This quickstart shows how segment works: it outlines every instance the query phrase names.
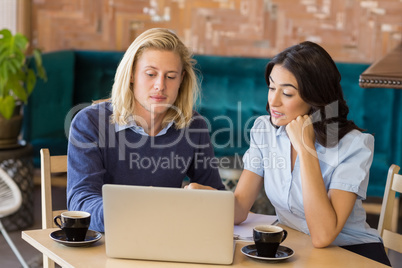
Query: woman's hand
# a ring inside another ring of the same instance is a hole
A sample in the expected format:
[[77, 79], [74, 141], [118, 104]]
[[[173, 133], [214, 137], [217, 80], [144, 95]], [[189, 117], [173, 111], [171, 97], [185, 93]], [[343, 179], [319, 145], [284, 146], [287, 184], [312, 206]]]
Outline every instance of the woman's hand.
[[300, 165], [300, 175], [302, 180], [303, 204], [306, 219], [312, 240], [313, 245], [319, 248], [328, 246], [334, 241], [341, 231], [345, 224], [352, 210], [357, 197], [355, 193], [347, 192], [342, 190], [332, 189], [328, 193], [325, 187], [320, 166], [315, 148], [315, 135], [310, 115], [299, 116], [286, 126], [286, 130], [293, 147], [296, 151], [299, 157]]
[[305, 151], [311, 152], [315, 152], [315, 135], [310, 115], [302, 115], [304, 116], [299, 116], [295, 119], [290, 122], [286, 127], [286, 131], [293, 146], [297, 153], [300, 154]]
[[198, 189], [213, 190], [218, 190], [212, 187], [203, 185], [196, 183], [191, 183], [189, 184], [185, 186], [184, 185], [184, 189]]

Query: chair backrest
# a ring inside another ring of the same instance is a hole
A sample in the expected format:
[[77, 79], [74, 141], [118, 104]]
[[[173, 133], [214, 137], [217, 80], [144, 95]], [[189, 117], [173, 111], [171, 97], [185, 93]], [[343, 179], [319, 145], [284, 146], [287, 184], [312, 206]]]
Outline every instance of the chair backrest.
[[41, 157], [41, 185], [42, 221], [42, 229], [46, 229], [56, 227], [53, 221], [54, 216], [58, 215], [63, 211], [53, 211], [52, 200], [52, 174], [59, 173], [63, 173], [67, 172], [67, 155], [55, 156], [50, 156], [50, 153], [48, 149], [41, 149], [40, 153]]
[[9, 176], [7, 172], [0, 168], [0, 218], [2, 218], [12, 214], [17, 211], [20, 207], [22, 202], [22, 197], [21, 192], [18, 186], [10, 176]]
[[383, 199], [381, 212], [378, 226], [378, 230], [383, 240], [385, 248], [393, 250], [402, 253], [402, 235], [394, 231], [392, 227], [393, 216], [397, 218], [398, 214], [393, 212], [394, 210], [394, 206], [400, 202], [395, 202], [397, 192], [402, 193], [402, 175], [398, 174], [400, 167], [393, 164], [389, 169], [387, 179], [386, 186]]
[[[57, 215], [61, 214], [65, 210], [53, 211], [52, 198], [52, 174], [59, 173], [67, 173], [67, 155], [55, 156], [50, 156], [49, 150], [44, 148], [40, 150], [41, 162], [41, 200], [42, 222], [42, 229], [47, 229], [52, 228], [57, 226], [54, 223], [53, 218]], [[43, 268], [54, 268], [55, 266], [54, 262], [43, 254]]]

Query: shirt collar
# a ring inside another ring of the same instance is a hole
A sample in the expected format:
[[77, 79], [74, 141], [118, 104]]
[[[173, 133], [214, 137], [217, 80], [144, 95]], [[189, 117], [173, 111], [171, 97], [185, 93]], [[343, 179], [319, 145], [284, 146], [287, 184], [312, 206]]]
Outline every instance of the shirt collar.
[[[145, 136], [149, 136], [141, 126], [137, 125], [137, 124], [133, 118], [134, 117], [130, 117], [128, 123], [125, 125], [120, 125], [116, 123], [115, 124], [115, 131], [116, 133], [123, 130], [128, 129], [130, 129], [136, 133]], [[166, 133], [170, 127], [175, 123], [172, 121], [157, 134], [156, 136], [160, 136], [166, 134]]]
[[269, 125], [275, 130], [275, 134], [276, 136], [287, 135], [286, 130], [285, 131], [286, 126], [279, 126], [279, 127], [274, 125], [271, 121], [271, 117], [269, 116], [268, 116], [264, 118], [268, 121], [265, 123]]
[[[278, 136], [287, 136], [286, 127], [287, 126], [281, 126], [277, 127], [272, 124], [269, 117], [268, 121], [268, 125], [269, 123], [275, 130], [275, 135]], [[326, 147], [322, 146], [316, 139], [315, 143], [316, 151], [319, 153], [325, 153]]]
[[285, 126], [279, 126], [281, 127], [277, 128], [276, 129], [275, 135], [278, 136], [287, 135], [286, 128], [285, 130]]

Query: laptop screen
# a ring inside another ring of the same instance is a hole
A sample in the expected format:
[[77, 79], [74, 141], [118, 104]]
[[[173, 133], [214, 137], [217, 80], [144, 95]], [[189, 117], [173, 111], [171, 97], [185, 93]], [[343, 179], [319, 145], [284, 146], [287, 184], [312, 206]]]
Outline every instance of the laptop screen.
[[103, 185], [103, 194], [106, 252], [109, 257], [135, 259], [221, 264], [231, 264], [233, 260], [234, 194], [229, 191], [199, 190], [187, 190], [175, 188], [117, 185]]

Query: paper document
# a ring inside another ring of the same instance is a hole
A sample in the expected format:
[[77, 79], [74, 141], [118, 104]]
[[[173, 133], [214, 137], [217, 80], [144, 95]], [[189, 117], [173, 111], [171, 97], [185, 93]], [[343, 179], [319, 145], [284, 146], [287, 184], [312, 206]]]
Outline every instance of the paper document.
[[277, 220], [277, 216], [275, 215], [269, 215], [259, 214], [249, 213], [247, 218], [244, 222], [239, 225], [234, 225], [234, 239], [239, 240], [243, 240], [252, 241], [253, 239], [253, 228], [258, 225], [262, 225], [264, 224], [268, 225], [272, 224]]

